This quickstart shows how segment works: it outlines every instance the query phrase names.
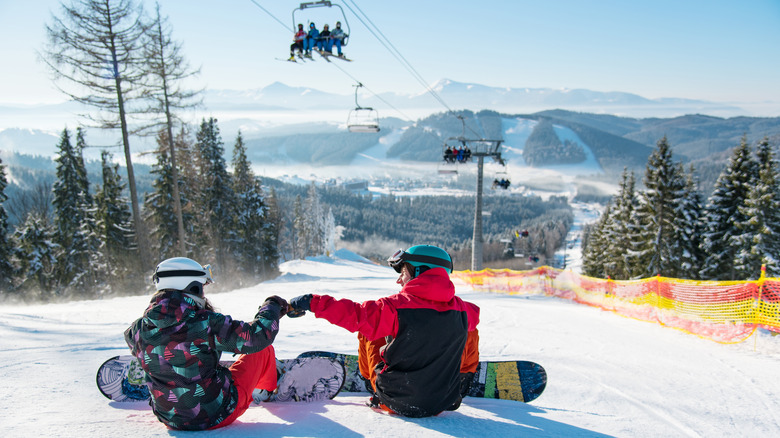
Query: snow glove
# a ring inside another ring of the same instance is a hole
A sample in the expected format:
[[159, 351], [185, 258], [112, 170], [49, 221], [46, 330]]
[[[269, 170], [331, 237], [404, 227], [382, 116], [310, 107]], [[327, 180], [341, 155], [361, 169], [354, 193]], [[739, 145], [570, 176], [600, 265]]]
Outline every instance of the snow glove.
[[288, 312], [288, 317], [292, 318], [299, 317], [305, 315], [305, 312], [311, 310], [310, 306], [312, 298], [312, 294], [305, 294], [291, 299], [289, 303], [290, 310]]
[[267, 298], [264, 302], [258, 309], [255, 319], [278, 320], [289, 311], [289, 304], [283, 298], [274, 295]]

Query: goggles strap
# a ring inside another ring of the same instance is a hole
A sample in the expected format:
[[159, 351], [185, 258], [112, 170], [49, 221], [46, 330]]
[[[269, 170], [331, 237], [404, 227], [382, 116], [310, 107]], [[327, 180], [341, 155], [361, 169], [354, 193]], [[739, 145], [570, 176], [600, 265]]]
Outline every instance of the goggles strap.
[[206, 272], [202, 271], [192, 270], [173, 270], [169, 271], [159, 271], [154, 274], [159, 278], [172, 277], [182, 276], [193, 277], [201, 277], [199, 276], [209, 277]]
[[418, 255], [406, 253], [402, 256], [402, 260], [407, 261], [414, 261], [422, 263], [428, 263], [433, 264], [447, 268], [452, 271], [452, 262], [445, 259], [435, 257], [422, 255]]

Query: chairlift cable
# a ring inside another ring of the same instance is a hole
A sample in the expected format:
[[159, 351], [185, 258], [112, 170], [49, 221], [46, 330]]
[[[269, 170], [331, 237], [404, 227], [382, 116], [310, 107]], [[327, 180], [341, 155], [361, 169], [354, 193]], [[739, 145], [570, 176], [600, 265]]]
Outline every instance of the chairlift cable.
[[276, 17], [266, 9], [260, 5], [257, 1], [253, 0], [249, 0], [253, 3], [259, 8], [280, 24], [287, 30], [289, 30], [289, 28], [286, 24]]
[[[347, 7], [369, 31], [412, 75], [432, 96], [450, 112], [454, 112], [447, 104], [426, 82], [413, 66], [389, 40], [361, 9], [352, 1], [353, 6], [364, 16], [371, 26], [364, 21], [363, 18], [350, 7], [348, 0], [344, 0]], [[377, 32], [382, 36], [380, 37]]]
[[[361, 9], [353, 2], [354, 7], [358, 10], [387, 42], [383, 41], [361, 17], [349, 5], [345, 0], [345, 4], [347, 7], [380, 43], [402, 64], [429, 93], [451, 113], [455, 113], [435, 91], [430, 88], [422, 77], [405, 58]], [[365, 85], [363, 86], [370, 94], [401, 115], [408, 121], [413, 121], [413, 118], [404, 113]], [[283, 22], [262, 6], [255, 0], [249, 0], [288, 31], [290, 29]], [[330, 63], [356, 83], [362, 84], [362, 82], [356, 78], [336, 63]], [[438, 137], [429, 132], [426, 133], [440, 140]]]
[[[354, 7], [370, 24], [370, 26], [349, 6], [350, 0], [344, 0], [344, 3], [347, 7], [380, 43], [405, 67], [426, 90], [430, 94], [452, 114], [456, 112], [444, 101], [442, 97], [431, 88], [425, 80], [414, 67], [392, 43], [384, 34], [381, 30], [353, 0], [350, 1]], [[468, 129], [477, 136], [480, 137], [478, 133], [470, 127]], [[464, 120], [464, 132], [466, 126]], [[462, 116], [458, 116], [463, 121]], [[376, 32], [371, 28], [372, 25]], [[377, 32], [381, 37], [377, 36]]]
[[359, 80], [349, 73], [336, 63], [332, 63], [330, 64], [342, 71], [345, 75], [352, 79], [355, 82], [362, 85], [369, 93], [389, 107], [396, 111], [398, 113], [402, 115], [405, 119], [409, 121], [413, 121], [413, 119], [395, 107], [372, 90], [366, 86]]

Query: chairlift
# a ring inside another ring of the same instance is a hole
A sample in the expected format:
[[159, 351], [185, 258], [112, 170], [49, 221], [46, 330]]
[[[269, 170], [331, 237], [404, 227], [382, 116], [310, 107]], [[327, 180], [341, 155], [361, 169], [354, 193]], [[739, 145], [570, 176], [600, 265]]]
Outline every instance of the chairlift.
[[358, 83], [355, 87], [355, 98], [356, 108], [349, 113], [347, 123], [347, 127], [350, 132], [367, 133], [372, 133], [379, 132], [380, 128], [378, 122], [378, 115], [377, 111], [370, 107], [361, 107], [359, 104], [357, 99], [358, 89], [363, 86], [362, 83]]
[[457, 166], [456, 168], [454, 164], [444, 163], [440, 163], [437, 167], [437, 171], [439, 175], [457, 175], [458, 173]]
[[499, 179], [500, 178], [495, 178], [492, 184], [491, 189], [495, 189], [498, 187], [505, 190], [508, 190], [510, 185], [511, 185], [511, 181], [507, 178], [502, 177]]
[[[471, 151], [467, 144], [459, 141], [459, 138], [451, 138], [444, 142], [442, 149], [442, 159], [445, 163], [452, 164], [462, 164], [471, 160]], [[452, 145], [449, 143], [455, 143]]]
[[[327, 14], [327, 18], [322, 15], [318, 15], [322, 22], [321, 24], [329, 24], [334, 28], [336, 22], [342, 22], [342, 30], [344, 30], [345, 36], [342, 42], [342, 46], [346, 46], [349, 38], [350, 32], [349, 24], [345, 13], [340, 5], [327, 0], [320, 0], [320, 1], [300, 3], [299, 7], [293, 10], [292, 15], [293, 26], [292, 28], [295, 33], [298, 24], [302, 18], [296, 18], [296, 11], [300, 14], [307, 9], [318, 8], [337, 8], [338, 12]], [[314, 17], [310, 14], [302, 14], [308, 23], [311, 23]], [[333, 23], [328, 23], [329, 19], [333, 19]], [[306, 25], [304, 29], [308, 29], [308, 25]]]

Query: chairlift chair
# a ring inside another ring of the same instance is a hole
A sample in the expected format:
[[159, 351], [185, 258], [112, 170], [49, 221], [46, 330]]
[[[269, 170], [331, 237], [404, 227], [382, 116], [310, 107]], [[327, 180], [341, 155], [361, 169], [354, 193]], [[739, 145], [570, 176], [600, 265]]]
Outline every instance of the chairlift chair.
[[459, 171], [455, 168], [450, 167], [445, 165], [439, 165], [437, 171], [439, 175], [457, 175]]
[[361, 83], [357, 83], [355, 91], [355, 98], [356, 108], [350, 111], [347, 122], [347, 127], [349, 132], [366, 133], [372, 133], [379, 132], [380, 128], [378, 122], [378, 115], [377, 111], [370, 107], [361, 107], [358, 102], [357, 97], [357, 89], [363, 86]]
[[[340, 21], [342, 24], [342, 29], [346, 35], [342, 42], [342, 46], [346, 46], [349, 38], [350, 32], [349, 24], [345, 13], [340, 5], [327, 0], [320, 0], [320, 1], [300, 3], [299, 7], [293, 10], [292, 15], [293, 26], [292, 28], [294, 33], [297, 28], [297, 23], [302, 23], [301, 18], [296, 18], [296, 13], [307, 9], [327, 7], [328, 8], [338, 8], [338, 13], [329, 14], [328, 18], [334, 18], [333, 23], [328, 23], [329, 20], [320, 20], [325, 24], [329, 24], [335, 28], [335, 21]], [[312, 22], [311, 15], [306, 15], [304, 16], [307, 22]], [[304, 28], [308, 30], [308, 25]]]

